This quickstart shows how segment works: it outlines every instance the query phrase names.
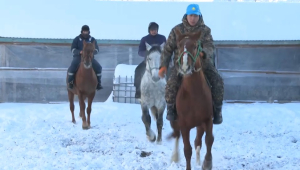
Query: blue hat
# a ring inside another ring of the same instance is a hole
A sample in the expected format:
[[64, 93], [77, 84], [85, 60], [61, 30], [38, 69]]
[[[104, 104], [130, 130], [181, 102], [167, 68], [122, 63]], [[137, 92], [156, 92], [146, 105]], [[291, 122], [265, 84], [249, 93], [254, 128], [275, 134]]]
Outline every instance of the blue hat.
[[186, 12], [187, 15], [192, 15], [192, 14], [201, 16], [201, 13], [198, 5], [196, 4], [191, 4], [187, 7]]

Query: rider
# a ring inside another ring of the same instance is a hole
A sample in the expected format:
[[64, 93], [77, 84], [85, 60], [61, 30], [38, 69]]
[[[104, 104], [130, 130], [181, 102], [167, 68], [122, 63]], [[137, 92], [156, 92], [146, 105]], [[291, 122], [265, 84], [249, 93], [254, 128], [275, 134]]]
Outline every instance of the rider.
[[[182, 19], [182, 23], [175, 26], [171, 31], [161, 57], [160, 71], [159, 72], [160, 77], [164, 77], [170, 60], [173, 53], [174, 52], [175, 59], [178, 55], [178, 50], [176, 40], [178, 37], [175, 32], [175, 29], [177, 29], [182, 33], [192, 33], [196, 32], [201, 31], [201, 35], [199, 39], [203, 45], [203, 50], [200, 55], [208, 57], [203, 64], [204, 73], [212, 87], [211, 88], [213, 103], [214, 104], [213, 113], [214, 118], [213, 121], [214, 124], [221, 124], [223, 120], [221, 112], [222, 108], [224, 89], [223, 79], [218, 73], [217, 69], [214, 66], [214, 61], [213, 56], [215, 47], [213, 43], [213, 39], [211, 33], [211, 29], [204, 24], [203, 17], [197, 4], [190, 4], [187, 8], [185, 14]], [[167, 119], [171, 121], [176, 120], [176, 108], [175, 103], [177, 92], [179, 88], [182, 77], [177, 75], [177, 69], [172, 69], [166, 86], [166, 90], [165, 97], [167, 104]]]
[[[95, 46], [94, 55], [96, 55], [99, 51], [99, 47], [98, 47], [96, 39], [94, 37], [90, 36], [90, 33], [89, 26], [85, 25], [83, 25], [81, 30], [81, 34], [74, 38], [73, 42], [71, 46], [71, 50], [73, 55], [73, 59], [71, 65], [68, 69], [68, 87], [69, 89], [73, 89], [73, 86], [75, 75], [76, 72], [79, 67], [81, 60], [81, 56], [83, 48], [83, 40], [90, 43], [94, 41], [95, 41]], [[102, 68], [101, 66], [95, 58], [93, 58], [92, 62], [92, 66], [96, 74], [98, 82], [96, 89], [99, 90], [104, 88], [101, 85], [101, 76]]]
[[138, 53], [139, 56], [144, 57], [144, 60], [136, 67], [135, 71], [134, 82], [134, 86], [136, 87], [136, 91], [135, 98], [140, 98], [141, 96], [140, 86], [142, 77], [145, 71], [146, 67], [146, 62], [145, 64], [146, 58], [146, 47], [145, 42], [146, 42], [150, 45], [160, 45], [165, 42], [166, 42], [166, 37], [163, 35], [158, 34], [158, 30], [159, 26], [158, 24], [154, 22], [150, 22], [149, 26], [148, 27], [148, 35], [143, 37], [140, 41], [140, 43]]

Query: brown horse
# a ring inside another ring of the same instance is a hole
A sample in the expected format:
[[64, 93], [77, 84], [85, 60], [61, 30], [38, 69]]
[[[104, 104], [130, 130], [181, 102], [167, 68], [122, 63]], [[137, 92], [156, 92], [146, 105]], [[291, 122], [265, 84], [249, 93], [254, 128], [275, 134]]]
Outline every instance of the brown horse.
[[199, 40], [201, 32], [186, 34], [181, 34], [177, 29], [176, 34], [178, 35], [177, 44], [179, 54], [176, 67], [179, 73], [182, 77], [182, 81], [176, 97], [176, 108], [178, 117], [177, 121], [172, 121], [171, 125], [173, 129], [171, 136], [176, 138], [175, 147], [172, 158], [172, 161], [176, 162], [179, 160], [178, 149], [178, 141], [181, 133], [183, 139], [184, 147], [184, 153], [186, 160], [186, 169], [191, 170], [191, 161], [192, 149], [189, 138], [190, 138], [190, 130], [195, 127], [197, 128], [197, 134], [194, 143], [196, 151], [196, 161], [199, 166], [200, 164], [200, 151], [202, 144], [201, 138], [206, 131], [205, 141], [207, 148], [207, 152], [202, 167], [205, 170], [212, 170], [212, 155], [211, 150], [214, 139], [213, 134], [213, 124], [212, 120], [213, 116], [213, 108], [211, 92], [202, 69], [203, 63], [205, 59], [203, 56], [201, 43]]
[[[95, 47], [95, 41], [91, 43], [86, 43], [83, 39], [83, 48], [81, 56], [81, 62], [77, 72], [75, 76], [74, 86], [72, 90], [68, 89], [68, 96], [70, 104], [70, 110], [72, 114], [72, 123], [76, 123], [74, 115], [74, 95], [78, 95], [79, 103], [80, 107], [80, 111], [79, 115], [82, 119], [82, 128], [85, 129], [89, 129], [90, 127], [90, 117], [92, 104], [96, 91], [97, 82], [97, 78], [95, 73], [92, 67], [92, 61], [94, 54], [93, 54]], [[87, 120], [86, 121], [85, 110], [85, 99], [88, 98], [87, 116]], [[67, 78], [68, 80], [68, 76], [67, 74]]]

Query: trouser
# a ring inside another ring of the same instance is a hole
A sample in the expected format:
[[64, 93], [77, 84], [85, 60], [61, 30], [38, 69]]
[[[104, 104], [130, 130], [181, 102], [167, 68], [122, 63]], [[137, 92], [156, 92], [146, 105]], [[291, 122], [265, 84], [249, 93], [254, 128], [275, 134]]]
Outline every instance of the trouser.
[[[79, 56], [73, 56], [73, 59], [69, 68], [68, 67], [69, 80], [68, 80], [69, 82], [73, 81], [75, 76], [74, 76], [78, 69], [80, 65], [81, 59], [81, 57]], [[97, 78], [100, 77], [101, 77], [102, 70], [102, 66], [100, 65], [98, 61], [93, 58], [92, 61], [92, 66], [94, 71], [95, 71]], [[99, 79], [98, 81], [100, 81]]]
[[144, 60], [143, 62], [142, 62], [137, 66], [135, 70], [134, 81], [134, 86], [137, 87], [135, 88], [139, 90], [141, 82], [141, 80], [144, 74], [146, 69], [146, 64]]

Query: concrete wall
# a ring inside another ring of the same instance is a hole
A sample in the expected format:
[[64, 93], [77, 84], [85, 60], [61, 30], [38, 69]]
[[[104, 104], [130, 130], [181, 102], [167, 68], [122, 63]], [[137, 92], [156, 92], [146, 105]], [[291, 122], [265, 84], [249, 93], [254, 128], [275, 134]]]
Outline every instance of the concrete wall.
[[[283, 101], [300, 101], [300, 69], [299, 65], [300, 61], [300, 43], [292, 44], [271, 42], [266, 44], [264, 42], [243, 44], [227, 42], [218, 42], [216, 45], [216, 65], [220, 73], [224, 79], [225, 87], [224, 100], [239, 100], [272, 101], [276, 100]], [[0, 44], [0, 85], [0, 102], [45, 102], [68, 101], [65, 81], [66, 73], [66, 68], [70, 65], [72, 58], [69, 45], [29, 44]], [[99, 45], [100, 53], [95, 57], [101, 64], [103, 68], [103, 83], [104, 89], [96, 94], [95, 101], [105, 101], [113, 89], [114, 68], [119, 64], [128, 64], [137, 65], [144, 59], [137, 55], [138, 45], [134, 44], [122, 45], [115, 44], [113, 45]], [[28, 69], [21, 69], [23, 67]]]
[[[2, 44], [0, 47], [1, 60], [0, 79], [0, 102], [45, 102], [68, 101], [66, 86], [65, 82], [67, 70], [72, 60], [72, 56], [70, 50], [70, 46], [52, 45], [24, 45]], [[127, 64], [138, 65], [144, 58], [137, 56], [137, 46], [125, 46], [115, 45], [111, 46], [100, 46], [100, 53], [95, 56], [103, 68], [102, 82], [104, 89], [97, 92], [94, 101], [105, 101], [111, 93], [113, 88], [113, 84], [114, 70], [117, 64]]]

